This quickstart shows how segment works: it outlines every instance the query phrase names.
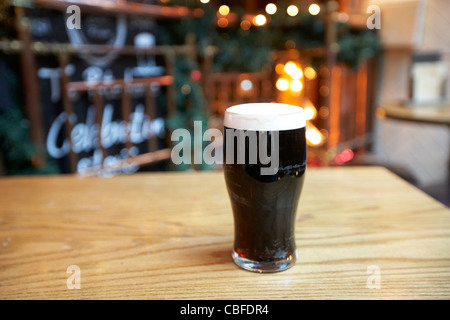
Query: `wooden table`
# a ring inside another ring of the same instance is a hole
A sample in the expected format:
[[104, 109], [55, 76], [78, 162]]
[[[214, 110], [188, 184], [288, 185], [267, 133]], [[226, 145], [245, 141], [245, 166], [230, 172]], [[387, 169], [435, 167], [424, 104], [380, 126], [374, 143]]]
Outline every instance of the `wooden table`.
[[[296, 224], [296, 239], [299, 251], [298, 263], [288, 271], [272, 274], [257, 274], [240, 269], [232, 262], [233, 221], [229, 202], [221, 172], [153, 173], [118, 176], [109, 178], [66, 176], [0, 178], [0, 299], [411, 299], [450, 299], [450, 210], [385, 169], [377, 167], [336, 168], [308, 169]], [[80, 280], [78, 289], [76, 279]]]
[[382, 118], [389, 118], [399, 120], [411, 121], [412, 122], [450, 126], [450, 105], [431, 106], [418, 106], [410, 105], [392, 104], [387, 105], [377, 109], [377, 115]]

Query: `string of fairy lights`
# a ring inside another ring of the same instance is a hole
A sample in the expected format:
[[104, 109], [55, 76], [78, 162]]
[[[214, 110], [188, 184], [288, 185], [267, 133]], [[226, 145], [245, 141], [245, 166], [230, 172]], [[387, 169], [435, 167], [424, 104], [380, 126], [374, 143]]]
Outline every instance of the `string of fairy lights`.
[[[286, 13], [290, 16], [296, 16], [300, 11], [297, 5], [293, 4], [290, 4], [286, 9]], [[277, 5], [273, 3], [268, 3], [265, 7], [265, 12], [270, 15], [273, 15], [277, 13], [278, 9]], [[321, 9], [319, 5], [315, 3], [313, 3], [308, 7], [308, 11], [311, 15], [315, 15], [319, 14]], [[226, 5], [222, 5], [221, 7], [223, 11], [230, 12], [230, 8]], [[200, 0], [201, 3], [206, 4], [210, 2], [210, 0]]]
[[[271, 2], [265, 6], [265, 14], [263, 13], [258, 14], [254, 15], [252, 21], [250, 21], [243, 19], [241, 23], [241, 29], [247, 30], [253, 25], [258, 27], [266, 25], [269, 21], [268, 17], [276, 14], [280, 12], [281, 10], [276, 4]], [[217, 13], [218, 18], [217, 25], [220, 27], [224, 28], [228, 27], [229, 22], [227, 16], [232, 13], [231, 9], [228, 5], [224, 4], [219, 7]], [[285, 8], [287, 16], [293, 17], [297, 16], [301, 12], [298, 6], [294, 4], [290, 4]], [[316, 3], [313, 3], [308, 6], [308, 11], [310, 15], [314, 16], [318, 15], [321, 11], [320, 5]], [[197, 0], [204, 5], [209, 4], [212, 0]], [[160, 3], [166, 4], [171, 2], [171, 0], [159, 0]]]
[[[251, 22], [245, 19], [241, 23], [241, 28], [245, 30], [249, 29], [251, 26], [251, 24], [258, 27], [263, 26], [267, 24], [269, 20], [266, 14], [269, 16], [277, 14], [280, 11], [277, 5], [273, 3], [268, 3], [265, 7], [265, 14], [260, 13], [254, 16]], [[230, 6], [226, 5], [221, 5], [218, 9], [218, 27], [228, 27], [228, 21], [226, 18], [231, 12]], [[286, 14], [291, 17], [297, 16], [300, 12], [299, 6], [292, 4], [286, 7]], [[311, 3], [308, 8], [309, 15], [315, 16], [319, 14], [322, 8], [316, 3]], [[210, 0], [200, 0], [201, 3], [206, 4], [210, 2]]]

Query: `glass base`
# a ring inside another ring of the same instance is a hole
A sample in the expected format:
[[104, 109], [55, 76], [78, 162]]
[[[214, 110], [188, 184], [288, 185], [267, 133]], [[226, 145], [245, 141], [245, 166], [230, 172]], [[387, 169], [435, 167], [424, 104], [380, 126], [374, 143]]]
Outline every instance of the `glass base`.
[[268, 261], [255, 261], [244, 258], [240, 256], [233, 250], [232, 255], [235, 263], [240, 267], [246, 270], [254, 272], [263, 273], [271, 273], [278, 272], [286, 270], [290, 268], [295, 264], [297, 256], [297, 251], [295, 251], [295, 254], [290, 255], [288, 258], [280, 260], [267, 262]]

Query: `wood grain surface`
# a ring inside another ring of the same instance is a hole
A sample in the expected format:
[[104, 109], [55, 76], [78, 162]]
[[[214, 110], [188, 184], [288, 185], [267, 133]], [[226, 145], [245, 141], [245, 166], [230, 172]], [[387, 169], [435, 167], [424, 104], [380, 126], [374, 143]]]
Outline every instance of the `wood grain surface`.
[[[240, 269], [232, 262], [233, 220], [222, 172], [150, 173], [118, 176], [110, 178], [67, 176], [15, 177], [0, 179], [0, 299], [450, 299], [450, 210], [381, 167], [308, 169], [297, 215], [296, 236], [299, 258], [295, 266], [286, 271], [273, 274], [257, 274]], [[80, 289], [69, 289], [68, 282], [74, 274], [66, 272], [71, 265], [79, 266]]]
[[396, 105], [392, 104], [381, 107], [377, 110], [377, 115], [382, 118], [389, 118], [427, 124], [445, 125], [450, 126], [450, 105], [432, 106], [424, 105], [426, 106], [402, 105]]

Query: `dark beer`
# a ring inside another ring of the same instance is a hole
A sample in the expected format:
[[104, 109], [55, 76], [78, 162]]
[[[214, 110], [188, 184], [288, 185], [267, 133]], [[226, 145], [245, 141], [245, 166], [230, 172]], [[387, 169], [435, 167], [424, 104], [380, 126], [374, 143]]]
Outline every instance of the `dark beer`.
[[[235, 234], [233, 257], [238, 265], [249, 270], [261, 272], [273, 272], [287, 269], [295, 263], [296, 257], [295, 230], [295, 219], [298, 202], [302, 188], [306, 166], [306, 152], [305, 125], [302, 109], [298, 107], [275, 104], [252, 104], [243, 106], [241, 111], [238, 105], [231, 109], [236, 113], [225, 115], [224, 138], [224, 174], [234, 216]], [[265, 158], [251, 156], [255, 149], [258, 155], [268, 155], [271, 163]], [[276, 166], [273, 171], [262, 173], [261, 168], [270, 168], [275, 162]], [[243, 116], [247, 121], [231, 121]], [[239, 150], [244, 151], [245, 155], [239, 160]], [[271, 119], [272, 111], [278, 119]], [[261, 105], [266, 106], [267, 110], [260, 110]], [[252, 117], [246, 117], [241, 114], [252, 114]], [[265, 114], [260, 118], [258, 112]], [[257, 125], [251, 119], [257, 119]], [[242, 129], [246, 125], [250, 129]]]

